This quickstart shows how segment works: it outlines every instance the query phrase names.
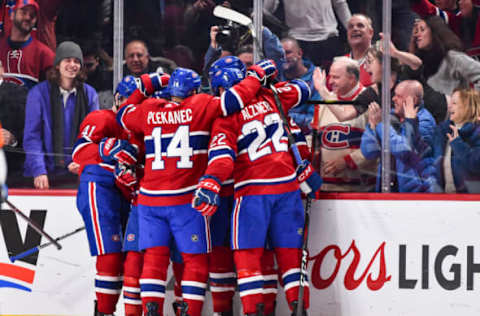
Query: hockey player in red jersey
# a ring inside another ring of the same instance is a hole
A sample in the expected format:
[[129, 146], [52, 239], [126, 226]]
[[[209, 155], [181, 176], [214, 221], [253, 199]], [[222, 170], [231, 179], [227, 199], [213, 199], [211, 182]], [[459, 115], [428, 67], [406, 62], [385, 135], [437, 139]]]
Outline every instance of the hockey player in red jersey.
[[[130, 204], [136, 179], [132, 167], [136, 162], [136, 155], [138, 146], [133, 146], [126, 140], [130, 137], [116, 121], [116, 105], [112, 109], [94, 111], [85, 118], [80, 127], [80, 134], [74, 148], [72, 156], [74, 161], [80, 165], [80, 184], [77, 196], [77, 206], [85, 222], [91, 254], [97, 256], [95, 286], [97, 301], [95, 316], [113, 315], [122, 287], [122, 275], [124, 275], [125, 291], [125, 316], [138, 316], [142, 315], [139, 285], [135, 288], [140, 274], [142, 257], [138, 249], [134, 249], [131, 242], [125, 242], [127, 253], [126, 257], [122, 251], [122, 243], [124, 232], [124, 224], [129, 216]], [[116, 99], [120, 96], [126, 97], [136, 90], [138, 84], [132, 76], [124, 78], [119, 84], [116, 93]], [[139, 100], [139, 95], [132, 95], [131, 101]], [[149, 82], [158, 75], [147, 76]], [[132, 235], [127, 226], [127, 238]]]
[[[138, 239], [139, 235], [138, 220], [138, 205], [137, 200], [139, 187], [136, 182], [134, 198], [125, 234], [124, 247], [124, 251], [127, 251], [126, 260], [126, 264], [135, 261], [140, 264], [134, 265], [129, 265], [130, 269], [125, 268], [124, 279], [124, 295], [125, 309], [128, 316], [127, 310], [135, 310], [138, 315], [142, 315], [142, 307], [139, 281], [143, 264], [143, 253], [139, 252]], [[157, 76], [153, 74], [141, 76], [138, 80], [131, 76], [127, 76], [119, 85], [118, 92], [123, 91], [125, 96], [129, 94], [134, 90], [133, 94], [124, 102], [118, 103], [133, 104], [142, 103], [147, 97], [147, 93], [153, 93], [152, 98], [170, 99], [170, 95], [166, 87], [159, 90], [153, 91], [153, 82], [157, 81], [161, 87], [168, 83], [169, 76], [164, 74], [160, 80], [151, 80]], [[170, 246], [170, 257], [172, 264], [172, 268], [175, 279], [174, 291], [175, 297], [173, 308], [176, 314], [180, 307], [182, 302], [182, 298], [181, 283], [184, 265], [180, 254], [174, 242]], [[143, 138], [141, 142], [136, 139], [135, 143], [139, 148], [139, 162], [136, 169], [136, 178], [140, 180], [144, 173], [144, 164], [145, 152]], [[127, 167], [126, 172], [130, 171]], [[141, 254], [141, 257], [137, 256]]]
[[[122, 249], [125, 254], [123, 274], [123, 295], [125, 314], [127, 316], [142, 316], [142, 311], [139, 281], [143, 264], [143, 253], [139, 251], [138, 244], [138, 238], [139, 234], [138, 227], [138, 212], [136, 198], [136, 192], [138, 189], [138, 179], [143, 175], [143, 161], [138, 161], [136, 166], [131, 166], [116, 164], [115, 174], [117, 186], [121, 188], [123, 194], [131, 203], [130, 213], [126, 224]], [[117, 86], [115, 96], [115, 102], [117, 109], [123, 102], [128, 102], [127, 98], [136, 90], [139, 84], [133, 76], [126, 76]], [[138, 158], [141, 158], [144, 151], [141, 140], [134, 139], [130, 137], [129, 141], [137, 146], [138, 150]], [[139, 101], [133, 96], [134, 101]]]
[[[233, 297], [235, 293], [236, 285], [236, 277], [233, 259], [233, 253], [230, 247], [230, 219], [233, 208], [233, 178], [229, 178], [226, 182], [222, 183], [222, 188], [220, 194], [218, 211], [210, 218], [210, 225], [212, 240], [212, 252], [208, 254], [209, 280], [214, 316], [233, 316]], [[245, 76], [246, 67], [238, 57], [232, 56], [226, 56], [214, 62], [211, 66], [209, 72], [209, 77], [211, 90], [214, 95], [220, 95], [226, 90], [242, 80]], [[228, 71], [228, 75], [225, 75], [225, 71]]]
[[[91, 255], [97, 257], [96, 264], [95, 290], [97, 299], [96, 315], [113, 315], [122, 287], [123, 258], [122, 245], [123, 234], [122, 225], [126, 220], [130, 207], [130, 202], [123, 197], [121, 192], [116, 188], [114, 173], [116, 162], [133, 163], [135, 159], [136, 149], [126, 141], [127, 135], [115, 120], [115, 113], [111, 110], [100, 110], [89, 113], [80, 126], [81, 133], [74, 148], [73, 161], [80, 164], [80, 183], [77, 195], [77, 207], [80, 212], [85, 223]], [[100, 144], [105, 137], [110, 138], [103, 142], [105, 149], [105, 158], [101, 156]], [[104, 160], [107, 155], [111, 158]]]
[[[140, 283], [139, 282], [143, 265], [143, 254], [140, 250], [139, 245], [138, 207], [137, 198], [137, 194], [139, 187], [137, 180], [142, 178], [144, 171], [144, 164], [145, 150], [143, 140], [130, 135], [130, 142], [134, 144], [138, 147], [138, 161], [135, 167], [117, 165], [116, 172], [117, 186], [119, 183], [125, 196], [131, 196], [131, 209], [124, 235], [123, 251], [126, 252], [124, 266], [123, 294], [125, 307], [125, 316], [141, 316], [143, 312], [142, 308]], [[137, 79], [132, 76], [127, 76], [119, 84], [117, 88], [117, 95], [125, 97], [117, 102], [118, 105], [122, 104], [139, 103], [148, 96], [143, 93], [138, 93], [137, 88], [146, 85], [156, 89], [153, 92], [152, 97], [159, 98], [170, 98], [165, 86], [170, 76], [166, 74], [159, 75], [156, 73], [152, 73]]]
[[182, 279], [183, 315], [197, 316], [201, 315], [208, 275], [208, 262], [206, 253], [211, 250], [208, 220], [192, 208], [190, 204], [196, 186], [207, 165], [207, 150], [211, 127], [215, 118], [241, 110], [244, 104], [254, 96], [260, 87], [259, 78], [266, 78], [270, 73], [266, 70], [259, 68], [256, 76], [249, 76], [241, 82], [224, 93], [220, 98], [204, 94], [196, 94], [195, 91], [200, 84], [200, 78], [194, 71], [178, 67], [172, 74], [168, 87], [173, 100], [148, 99], [139, 105], [128, 105], [119, 110], [117, 118], [122, 126], [133, 134], [143, 136], [146, 150], [145, 175], [141, 180], [138, 198], [139, 208], [140, 248], [145, 249], [143, 270], [140, 282], [142, 302], [146, 316], [163, 315], [163, 305], [165, 296], [166, 276], [169, 260], [169, 247], [172, 237], [181, 253], [185, 266]]
[[[192, 205], [205, 216], [214, 214], [218, 205], [218, 196], [220, 185], [233, 171], [235, 194], [235, 203], [232, 218], [232, 246], [237, 273], [240, 294], [244, 312], [248, 315], [263, 315], [264, 304], [263, 295], [263, 287], [265, 280], [262, 274], [261, 260], [264, 246], [268, 238], [274, 248], [289, 306], [295, 311], [298, 296], [303, 222], [303, 210], [295, 166], [288, 148], [288, 142], [272, 91], [263, 87], [246, 105], [241, 111], [230, 117], [218, 119], [214, 125], [209, 151], [209, 164], [206, 172], [199, 182]], [[306, 101], [310, 94], [308, 85], [299, 79], [275, 85], [285, 113], [292, 107]], [[310, 187], [310, 194], [319, 189], [321, 183], [317, 175], [308, 174], [305, 185]], [[308, 309], [308, 288], [306, 288], [304, 306]], [[251, 72], [261, 65], [266, 68], [265, 61], [251, 67]], [[309, 155], [306, 147], [302, 155]], [[302, 166], [299, 171], [302, 172], [306, 169]], [[305, 178], [303, 173], [299, 178]]]
[[[209, 255], [210, 283], [214, 312], [224, 313], [220, 315], [229, 315], [227, 311], [231, 310], [232, 306], [232, 300], [234, 293], [236, 282], [233, 264], [233, 254], [231, 248], [225, 242], [230, 240], [231, 230], [230, 226], [233, 201], [233, 179], [227, 184], [222, 182], [222, 189], [220, 193], [220, 197], [219, 208], [211, 218], [210, 225], [212, 234], [213, 250]], [[226, 56], [214, 62], [211, 67], [209, 73], [210, 85], [214, 94], [221, 94], [226, 89], [241, 81], [245, 76], [246, 69], [243, 63], [235, 56]], [[277, 290], [277, 271], [275, 267], [274, 256], [273, 250], [269, 247], [264, 252], [262, 258], [262, 273], [265, 280], [263, 292], [264, 308], [265, 315], [273, 315]], [[300, 130], [292, 121], [294, 132], [297, 139], [297, 143], [304, 152], [308, 151], [306, 141]], [[229, 225], [228, 229], [225, 225]], [[215, 142], [215, 139], [210, 140]]]

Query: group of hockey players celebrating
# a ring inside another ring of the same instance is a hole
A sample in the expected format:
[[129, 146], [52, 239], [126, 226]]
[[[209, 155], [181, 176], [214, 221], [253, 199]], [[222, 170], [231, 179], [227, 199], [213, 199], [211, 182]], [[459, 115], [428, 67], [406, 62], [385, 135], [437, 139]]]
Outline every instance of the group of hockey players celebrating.
[[[95, 293], [96, 299], [95, 315], [113, 315], [122, 289], [126, 316], [155, 316], [164, 314], [168, 266], [171, 261], [176, 282], [174, 308], [176, 315], [200, 316], [208, 283], [212, 297], [214, 315], [233, 315], [232, 300], [237, 288], [245, 315], [274, 315], [277, 283], [282, 286], [291, 311], [295, 316], [299, 305], [304, 316], [309, 305], [308, 283], [300, 283], [304, 221], [302, 192], [312, 198], [321, 185], [321, 179], [308, 162], [309, 150], [302, 133], [289, 118], [282, 117], [290, 108], [303, 103], [311, 96], [308, 85], [300, 80], [274, 83], [277, 73], [276, 65], [270, 60], [263, 60], [247, 69], [237, 57], [226, 56], [213, 63], [209, 72], [212, 94], [199, 93], [200, 77], [195, 71], [179, 67], [171, 74], [145, 74], [138, 78], [126, 77], [117, 86], [113, 109], [92, 112], [83, 121], [72, 159], [80, 165], [80, 183], [77, 199], [77, 206], [85, 222], [91, 255], [96, 257]], [[291, 154], [287, 132], [294, 135], [301, 160], [297, 162]]]

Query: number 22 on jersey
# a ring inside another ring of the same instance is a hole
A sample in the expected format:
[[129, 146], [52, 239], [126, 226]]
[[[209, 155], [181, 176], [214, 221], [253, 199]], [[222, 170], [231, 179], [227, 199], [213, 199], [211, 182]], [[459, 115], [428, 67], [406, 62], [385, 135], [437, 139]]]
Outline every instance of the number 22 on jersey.
[[[283, 152], [288, 151], [288, 144], [281, 142], [281, 139], [284, 134], [284, 131], [281, 119], [278, 113], [272, 113], [265, 116], [263, 123], [259, 120], [255, 120], [245, 123], [242, 127], [242, 136], [245, 137], [250, 134], [256, 133], [256, 137], [249, 143], [247, 150], [250, 160], [252, 161], [272, 153], [271, 147], [265, 145], [270, 141], [275, 152]], [[274, 129], [270, 136], [267, 131], [273, 128]]]

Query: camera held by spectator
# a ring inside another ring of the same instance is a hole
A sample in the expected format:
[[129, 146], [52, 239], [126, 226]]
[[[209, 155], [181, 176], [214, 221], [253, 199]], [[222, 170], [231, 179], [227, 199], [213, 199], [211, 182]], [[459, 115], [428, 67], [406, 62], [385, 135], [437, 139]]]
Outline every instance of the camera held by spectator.
[[215, 41], [221, 46], [225, 49], [233, 52], [237, 50], [236, 49], [240, 39], [240, 26], [232, 21], [228, 21], [226, 24], [218, 26], [218, 30], [215, 37]]

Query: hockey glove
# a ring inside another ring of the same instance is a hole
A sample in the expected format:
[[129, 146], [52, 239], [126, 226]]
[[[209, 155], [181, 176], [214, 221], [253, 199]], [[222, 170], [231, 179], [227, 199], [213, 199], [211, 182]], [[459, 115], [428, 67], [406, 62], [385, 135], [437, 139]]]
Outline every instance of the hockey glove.
[[213, 215], [216, 211], [218, 207], [219, 203], [219, 194], [221, 187], [220, 181], [215, 177], [210, 175], [206, 175], [201, 177], [196, 189], [192, 203], [192, 207], [198, 211], [204, 216], [209, 216]]
[[170, 80], [170, 75], [166, 74], [162, 74], [155, 72], [154, 73], [146, 74], [141, 75], [140, 78], [141, 84], [139, 88], [142, 93], [146, 96], [151, 96], [155, 91], [159, 91], [168, 86], [169, 78]]
[[263, 60], [248, 68], [247, 72], [247, 76], [252, 76], [258, 79], [262, 86], [266, 86], [277, 76], [278, 72], [275, 64], [273, 60]]
[[165, 87], [166, 88], [163, 88], [154, 92], [152, 96], [152, 97], [157, 98], [166, 99], [170, 99], [170, 94], [169, 90]]
[[119, 139], [115, 138], [103, 138], [99, 145], [100, 156], [103, 161], [108, 163], [112, 163], [116, 162], [128, 165], [135, 165], [137, 160], [136, 156], [137, 154], [137, 149], [126, 140]]
[[119, 164], [116, 164], [114, 174], [116, 182], [120, 185], [128, 188], [131, 189], [137, 184], [137, 179], [136, 174], [134, 168], [136, 167], [127, 165], [121, 163], [117, 163]]
[[310, 197], [315, 199], [315, 194], [320, 188], [323, 182], [321, 177], [313, 168], [311, 164], [308, 160], [303, 160], [301, 164], [297, 168], [296, 173], [297, 171], [297, 179], [300, 185], [301, 191]]

